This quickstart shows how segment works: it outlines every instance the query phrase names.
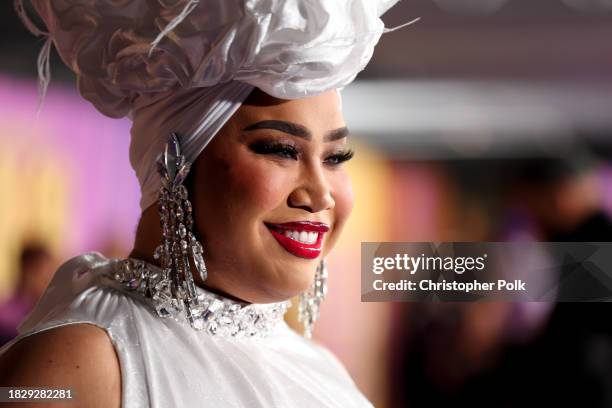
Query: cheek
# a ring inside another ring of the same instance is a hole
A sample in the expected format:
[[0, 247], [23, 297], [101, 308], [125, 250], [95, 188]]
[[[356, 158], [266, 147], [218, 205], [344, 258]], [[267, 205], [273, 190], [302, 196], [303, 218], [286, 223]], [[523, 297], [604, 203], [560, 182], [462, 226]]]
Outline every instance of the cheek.
[[248, 213], [263, 213], [277, 208], [285, 201], [288, 194], [287, 190], [290, 185], [290, 174], [276, 165], [261, 160], [251, 159], [249, 160], [243, 160], [232, 167], [229, 179], [232, 184], [232, 191], [235, 192], [236, 198], [243, 208], [248, 208]]
[[332, 232], [329, 236], [326, 243], [325, 255], [329, 253], [335, 245], [339, 238], [343, 230], [345, 224], [352, 210], [354, 202], [354, 195], [350, 179], [346, 173], [343, 171], [334, 174], [329, 180], [333, 193], [334, 202], [333, 215], [334, 220]]
[[338, 225], [341, 226], [346, 222], [352, 210], [354, 203], [354, 193], [352, 189], [351, 181], [346, 172], [341, 172], [333, 179], [332, 184], [334, 195], [335, 204], [334, 208], [335, 216]]
[[[251, 157], [235, 155], [229, 159], [217, 157], [198, 168], [198, 179], [203, 181], [198, 184], [197, 203], [193, 203], [196, 210], [195, 218], [199, 234], [206, 244], [211, 267], [232, 271], [238, 274], [257, 259], [253, 259], [254, 249], [261, 247], [260, 237], [265, 228], [263, 221], [269, 221], [269, 215], [285, 202], [288, 194], [286, 190], [291, 184], [291, 173], [277, 164]], [[226, 239], [217, 239], [223, 235]]]
[[235, 154], [231, 159], [219, 158], [213, 169], [208, 169], [208, 174], [215, 174], [215, 187], [211, 197], [216, 197], [216, 209], [227, 214], [231, 220], [241, 220], [240, 225], [244, 225], [249, 220], [261, 219], [268, 212], [277, 208], [284, 203], [289, 194], [287, 190], [291, 184], [292, 173], [287, 169], [275, 163], [245, 154]]

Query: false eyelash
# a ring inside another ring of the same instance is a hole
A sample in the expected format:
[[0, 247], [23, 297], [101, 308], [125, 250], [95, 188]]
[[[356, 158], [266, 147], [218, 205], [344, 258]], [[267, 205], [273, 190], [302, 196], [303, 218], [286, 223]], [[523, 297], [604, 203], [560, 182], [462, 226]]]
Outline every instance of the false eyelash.
[[[326, 158], [325, 162], [332, 165], [338, 165], [351, 159], [354, 157], [354, 151], [352, 150], [347, 150], [332, 155], [327, 158]], [[328, 161], [331, 159], [335, 160], [335, 162], [331, 163]]]
[[290, 158], [294, 160], [297, 160], [299, 152], [294, 146], [285, 143], [273, 142], [257, 142], [250, 145], [251, 150], [258, 154], [276, 154], [282, 157]]

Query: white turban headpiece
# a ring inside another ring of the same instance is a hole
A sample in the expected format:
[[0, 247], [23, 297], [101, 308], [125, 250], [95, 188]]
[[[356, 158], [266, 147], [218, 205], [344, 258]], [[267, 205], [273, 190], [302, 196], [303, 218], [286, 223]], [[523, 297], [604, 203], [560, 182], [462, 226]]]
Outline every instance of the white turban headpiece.
[[48, 36], [38, 61], [43, 96], [49, 80], [49, 51], [53, 42], [63, 61], [76, 74], [79, 93], [105, 115], [116, 118], [128, 116], [134, 121], [131, 132], [130, 161], [140, 183], [142, 194], [140, 205], [143, 210], [155, 202], [160, 183], [155, 164], [172, 131], [179, 135], [183, 152], [187, 160], [193, 162], [212, 138], [234, 113], [255, 87], [277, 98], [294, 100], [347, 86], [367, 64], [381, 35], [410, 23], [391, 29], [385, 28], [379, 17], [399, 0], [63, 0], [30, 0], [48, 29], [40, 30], [27, 17], [21, 0], [15, 0], [17, 10], [25, 24], [34, 34]]

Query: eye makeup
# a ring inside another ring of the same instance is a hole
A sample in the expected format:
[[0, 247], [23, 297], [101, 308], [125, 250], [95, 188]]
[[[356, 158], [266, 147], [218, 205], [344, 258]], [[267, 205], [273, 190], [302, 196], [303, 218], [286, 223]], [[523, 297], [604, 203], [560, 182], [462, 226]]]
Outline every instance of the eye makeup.
[[[273, 155], [281, 159], [299, 160], [303, 153], [300, 146], [291, 141], [277, 140], [271, 139], [273, 140], [262, 139], [264, 140], [258, 140], [248, 143], [248, 148], [254, 153], [261, 155]], [[337, 149], [339, 150], [324, 154], [323, 163], [329, 166], [337, 166], [353, 158], [354, 154], [354, 151], [350, 149]]]
[[354, 151], [350, 149], [344, 149], [346, 150], [341, 150], [334, 153], [326, 157], [325, 163], [330, 165], [335, 166], [342, 164], [342, 163], [352, 159], [354, 156]]
[[258, 140], [248, 144], [249, 149], [255, 153], [265, 155], [276, 155], [282, 158], [287, 158], [297, 160], [299, 156], [299, 150], [293, 143], [281, 141], [273, 140]]

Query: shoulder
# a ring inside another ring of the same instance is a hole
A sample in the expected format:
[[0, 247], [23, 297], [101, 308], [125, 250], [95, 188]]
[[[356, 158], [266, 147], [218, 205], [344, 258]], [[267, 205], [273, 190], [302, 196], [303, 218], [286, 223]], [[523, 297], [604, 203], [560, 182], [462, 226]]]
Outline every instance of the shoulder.
[[40, 332], [23, 338], [14, 343], [0, 358], [0, 386], [12, 386], [58, 388], [71, 388], [78, 406], [99, 407], [119, 407], [121, 398], [121, 374], [119, 362], [111, 340], [103, 329], [90, 324], [69, 324]]
[[98, 326], [107, 327], [117, 315], [124, 302], [120, 292], [112, 290], [102, 281], [102, 277], [112, 271], [115, 261], [107, 258], [97, 252], [92, 252], [71, 259], [62, 265], [56, 272], [44, 293], [39, 300], [36, 306], [18, 328], [19, 334], [34, 331], [51, 323], [56, 326], [65, 321], [74, 321], [95, 322]]

